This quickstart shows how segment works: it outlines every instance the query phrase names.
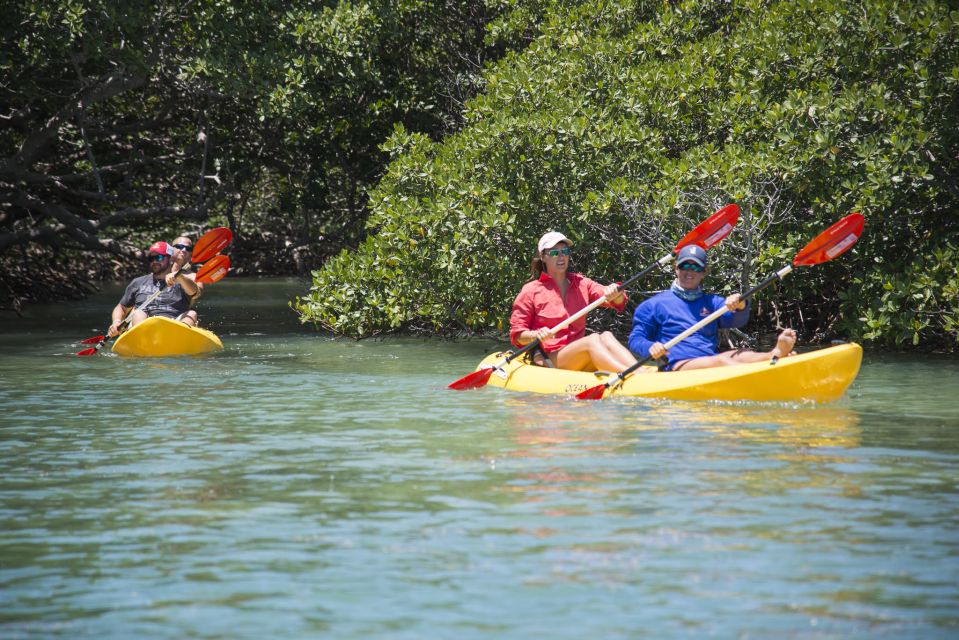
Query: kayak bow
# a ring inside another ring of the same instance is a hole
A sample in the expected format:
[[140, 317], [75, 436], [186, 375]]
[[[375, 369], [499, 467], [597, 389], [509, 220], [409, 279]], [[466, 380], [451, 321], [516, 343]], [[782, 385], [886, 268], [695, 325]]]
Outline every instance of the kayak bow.
[[118, 337], [111, 350], [121, 356], [142, 357], [160, 357], [194, 355], [222, 350], [223, 346], [221, 340], [213, 333], [204, 329], [190, 327], [181, 322], [163, 317], [155, 316], [142, 321]]

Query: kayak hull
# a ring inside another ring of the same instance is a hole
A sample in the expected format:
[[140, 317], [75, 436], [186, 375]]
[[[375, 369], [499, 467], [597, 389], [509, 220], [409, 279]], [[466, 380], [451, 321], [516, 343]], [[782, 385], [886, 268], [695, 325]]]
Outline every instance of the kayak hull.
[[[648, 373], [636, 372], [621, 385], [606, 391], [606, 396], [648, 397], [681, 400], [761, 401], [786, 401], [831, 402], [842, 396], [859, 372], [863, 350], [858, 344], [848, 343], [780, 359], [774, 364], [764, 362], [689, 371], [659, 372], [651, 368]], [[515, 391], [572, 395], [615, 379], [615, 374], [600, 372], [581, 372], [533, 366], [518, 359], [502, 367], [506, 375], [494, 371], [487, 384]], [[500, 364], [509, 352], [502, 352], [489, 355], [478, 365], [477, 370]]]
[[133, 327], [117, 338], [111, 350], [120, 356], [133, 357], [165, 357], [202, 354], [222, 350], [223, 346], [218, 336], [208, 330], [190, 327], [181, 322], [167, 318], [154, 316], [149, 318]]

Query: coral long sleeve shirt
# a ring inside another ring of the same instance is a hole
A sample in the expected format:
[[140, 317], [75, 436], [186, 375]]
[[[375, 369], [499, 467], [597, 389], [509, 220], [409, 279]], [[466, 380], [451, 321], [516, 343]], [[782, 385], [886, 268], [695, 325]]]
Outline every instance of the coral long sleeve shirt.
[[[513, 303], [510, 321], [510, 337], [513, 344], [519, 347], [518, 336], [523, 332], [556, 326], [588, 305], [598, 299], [604, 297], [604, 286], [577, 273], [567, 273], [568, 286], [565, 301], [561, 295], [559, 288], [553, 278], [544, 272], [540, 275], [539, 279], [528, 282], [521, 290]], [[575, 321], [552, 337], [542, 343], [546, 352], [556, 351], [585, 336], [586, 318], [584, 317]], [[607, 302], [602, 305], [622, 312], [626, 304], [625, 292], [624, 299], [618, 306]]]

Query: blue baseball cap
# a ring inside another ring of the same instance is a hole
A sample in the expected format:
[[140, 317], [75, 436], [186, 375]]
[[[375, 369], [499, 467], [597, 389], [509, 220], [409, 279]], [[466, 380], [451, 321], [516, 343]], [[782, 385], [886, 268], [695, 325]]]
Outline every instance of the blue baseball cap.
[[693, 262], [705, 268], [708, 263], [707, 253], [705, 249], [696, 244], [690, 244], [683, 247], [680, 251], [676, 259], [677, 265], [687, 262]]

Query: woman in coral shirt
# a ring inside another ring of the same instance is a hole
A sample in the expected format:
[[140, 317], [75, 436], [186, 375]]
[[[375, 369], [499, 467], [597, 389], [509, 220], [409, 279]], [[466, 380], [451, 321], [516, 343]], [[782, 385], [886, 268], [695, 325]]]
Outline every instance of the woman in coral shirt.
[[510, 336], [514, 345], [522, 346], [538, 339], [552, 366], [564, 369], [620, 371], [637, 362], [632, 354], [609, 332], [585, 335], [586, 319], [582, 317], [551, 337], [549, 329], [559, 324], [597, 299], [605, 297], [607, 306], [623, 312], [627, 296], [614, 285], [604, 286], [577, 273], [568, 272], [572, 242], [559, 232], [548, 232], [538, 242], [538, 254], [531, 264], [532, 278], [524, 286], [513, 303]]

